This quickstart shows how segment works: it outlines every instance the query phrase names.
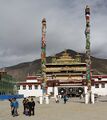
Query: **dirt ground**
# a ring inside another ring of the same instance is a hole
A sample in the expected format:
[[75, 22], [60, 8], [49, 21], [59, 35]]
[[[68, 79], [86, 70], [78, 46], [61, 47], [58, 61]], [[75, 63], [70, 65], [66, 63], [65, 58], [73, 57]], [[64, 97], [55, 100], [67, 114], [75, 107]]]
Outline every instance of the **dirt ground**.
[[12, 117], [10, 113], [10, 110], [9, 101], [0, 101], [0, 120], [33, 120], [107, 120], [107, 97], [102, 97], [97, 100], [95, 104], [84, 104], [84, 99], [74, 98], [69, 99], [67, 103], [65, 104], [63, 104], [63, 100], [61, 99], [59, 103], [55, 103], [55, 100], [53, 99], [50, 100], [50, 104], [44, 104], [40, 105], [37, 101], [39, 100], [35, 99], [34, 99], [36, 103], [35, 114], [35, 116], [31, 116], [31, 117], [23, 115], [23, 112], [22, 99], [18, 100], [19, 102], [19, 106], [18, 113], [19, 111], [19, 116], [15, 117]]

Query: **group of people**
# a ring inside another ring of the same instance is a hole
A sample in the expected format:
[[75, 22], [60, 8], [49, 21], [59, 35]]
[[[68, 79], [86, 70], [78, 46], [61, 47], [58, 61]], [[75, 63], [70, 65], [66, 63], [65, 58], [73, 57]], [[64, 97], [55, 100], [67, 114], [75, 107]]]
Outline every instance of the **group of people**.
[[[35, 102], [32, 97], [30, 98], [24, 98], [22, 102], [23, 106], [23, 114], [27, 116], [30, 116], [35, 114]], [[19, 115], [18, 112], [19, 103], [18, 102], [16, 99], [17, 98], [11, 98], [13, 99], [9, 99], [10, 103], [11, 111], [11, 115], [14, 117]], [[63, 94], [61, 98], [63, 98], [64, 102], [65, 105], [66, 103], [68, 99], [67, 100], [67, 96], [65, 93], [64, 96]], [[60, 97], [56, 96], [56, 100], [55, 98], [56, 103], [59, 103], [59, 99], [58, 98]]]
[[26, 98], [24, 98], [23, 103], [23, 109], [24, 107], [23, 114], [24, 114], [28, 116], [34, 115], [35, 113], [35, 102], [32, 97], [31, 100], [30, 100]]
[[[63, 94], [62, 96], [61, 94], [61, 99], [63, 99], [65, 105], [68, 99], [67, 94]], [[60, 96], [56, 95], [55, 100], [56, 103], [59, 103], [59, 97]]]
[[17, 110], [19, 106], [19, 104], [17, 100], [15, 99], [17, 98], [11, 98], [13, 99], [9, 99], [10, 103], [11, 111], [11, 115], [14, 117], [19, 115]]
[[[25, 116], [30, 116], [35, 114], [35, 100], [34, 102], [33, 98], [27, 98], [29, 99], [25, 98], [24, 98], [22, 102], [23, 106], [23, 114], [27, 115]], [[10, 103], [11, 113], [12, 116], [14, 117], [19, 115], [18, 112], [19, 103], [18, 102], [16, 99], [17, 98], [11, 98], [13, 99], [9, 99]]]

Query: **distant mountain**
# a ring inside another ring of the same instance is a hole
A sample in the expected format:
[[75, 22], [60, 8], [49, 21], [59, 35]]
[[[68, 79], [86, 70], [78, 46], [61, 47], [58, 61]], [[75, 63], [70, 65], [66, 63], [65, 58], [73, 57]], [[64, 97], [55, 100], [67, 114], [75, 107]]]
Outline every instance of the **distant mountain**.
[[[41, 59], [36, 59], [38, 60], [35, 60], [31, 62], [29, 62], [21, 63], [17, 65], [9, 67], [6, 68], [6, 70], [8, 74], [13, 76], [13, 77], [17, 79], [17, 81], [24, 81], [26, 77], [29, 73], [31, 75], [35, 74], [40, 73], [41, 69], [40, 71], [41, 65]], [[107, 59], [101, 59], [93, 57], [91, 57], [92, 63], [93, 74], [107, 74]], [[67, 54], [68, 52], [71, 57], [72, 55], [72, 58], [76, 56], [74, 55], [80, 54], [81, 56], [82, 61], [85, 62], [85, 53], [79, 53], [69, 49], [67, 49]], [[51, 62], [51, 60], [52, 56], [50, 56], [46, 58], [47, 62]], [[61, 52], [56, 54], [56, 57], [62, 56], [61, 55], [64, 51]]]

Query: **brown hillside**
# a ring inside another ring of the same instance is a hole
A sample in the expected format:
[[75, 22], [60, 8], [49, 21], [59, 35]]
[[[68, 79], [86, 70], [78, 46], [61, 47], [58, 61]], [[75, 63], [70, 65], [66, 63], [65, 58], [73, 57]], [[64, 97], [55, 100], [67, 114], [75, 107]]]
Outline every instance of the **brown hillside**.
[[[36, 60], [31, 62], [21, 63], [17, 65], [9, 67], [6, 68], [6, 71], [9, 72], [7, 73], [11, 75], [19, 81], [24, 81], [27, 75], [29, 74], [33, 74], [40, 73], [41, 69], [40, 71], [41, 61], [42, 60], [38, 59]], [[91, 57], [92, 63], [93, 74], [107, 74], [107, 59], [101, 59], [93, 57]], [[67, 52], [68, 52], [70, 56], [75, 57], [75, 55], [78, 53], [76, 52], [72, 50], [67, 50]], [[81, 55], [82, 61], [86, 62], [85, 61], [85, 54], [83, 53], [79, 53]], [[51, 56], [49, 57], [47, 57], [47, 62], [51, 62]], [[64, 51], [61, 52], [56, 54], [57, 57], [59, 57]]]

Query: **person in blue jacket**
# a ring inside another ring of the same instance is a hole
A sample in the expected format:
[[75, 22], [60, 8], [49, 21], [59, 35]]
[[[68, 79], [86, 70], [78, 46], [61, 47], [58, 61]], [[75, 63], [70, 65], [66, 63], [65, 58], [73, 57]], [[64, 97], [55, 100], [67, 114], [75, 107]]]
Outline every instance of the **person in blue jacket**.
[[67, 99], [67, 95], [65, 93], [63, 97], [64, 101], [64, 104], [66, 104]]
[[13, 98], [13, 109], [14, 113], [13, 111], [13, 117], [18, 116], [18, 111], [17, 110], [19, 106], [19, 104], [17, 100], [15, 99], [17, 98]]
[[9, 99], [10, 103], [11, 113], [12, 116], [14, 114], [13, 103], [13, 99]]

